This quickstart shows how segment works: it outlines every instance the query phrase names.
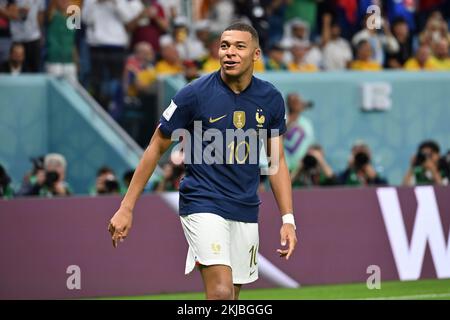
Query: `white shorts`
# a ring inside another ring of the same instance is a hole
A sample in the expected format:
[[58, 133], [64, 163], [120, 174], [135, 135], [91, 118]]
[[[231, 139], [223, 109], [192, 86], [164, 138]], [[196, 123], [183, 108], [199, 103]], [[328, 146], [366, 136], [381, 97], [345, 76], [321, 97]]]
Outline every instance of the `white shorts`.
[[226, 265], [232, 268], [233, 284], [245, 284], [253, 282], [258, 279], [258, 267], [257, 254], [259, 245], [258, 224], [227, 220], [216, 214], [210, 213], [196, 213], [180, 217], [185, 236], [189, 245], [186, 262], [185, 274], [190, 274], [197, 264], [208, 266], [213, 265]]

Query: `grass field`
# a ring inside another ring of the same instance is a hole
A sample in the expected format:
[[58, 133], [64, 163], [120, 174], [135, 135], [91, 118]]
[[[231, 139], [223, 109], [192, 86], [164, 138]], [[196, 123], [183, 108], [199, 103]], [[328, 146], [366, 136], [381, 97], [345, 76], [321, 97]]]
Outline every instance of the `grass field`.
[[[327, 299], [373, 299], [390, 300], [394, 299], [403, 300], [415, 299], [422, 300], [450, 300], [450, 279], [442, 280], [426, 280], [402, 282], [398, 281], [382, 282], [381, 289], [368, 290], [365, 283], [339, 285], [313, 286], [307, 286], [296, 289], [270, 289], [242, 290], [240, 299], [247, 300], [270, 300]], [[184, 293], [180, 294], [150, 295], [146, 296], [121, 297], [107, 298], [110, 299], [127, 299], [169, 300], [199, 300], [204, 299], [204, 293]]]

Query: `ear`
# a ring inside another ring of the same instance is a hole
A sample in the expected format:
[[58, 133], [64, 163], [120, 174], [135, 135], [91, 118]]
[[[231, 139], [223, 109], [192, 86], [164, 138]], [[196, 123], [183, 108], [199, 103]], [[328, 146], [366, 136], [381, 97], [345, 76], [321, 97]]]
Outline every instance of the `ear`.
[[261, 54], [261, 49], [258, 47], [257, 47], [254, 52], [253, 57], [253, 61], [255, 62], [260, 58]]

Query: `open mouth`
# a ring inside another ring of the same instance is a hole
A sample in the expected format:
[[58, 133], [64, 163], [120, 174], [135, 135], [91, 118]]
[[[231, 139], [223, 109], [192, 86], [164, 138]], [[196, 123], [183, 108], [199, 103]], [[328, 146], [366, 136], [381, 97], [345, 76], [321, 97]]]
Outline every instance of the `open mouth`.
[[232, 68], [238, 65], [238, 62], [234, 61], [225, 61], [224, 64], [226, 67], [231, 68]]

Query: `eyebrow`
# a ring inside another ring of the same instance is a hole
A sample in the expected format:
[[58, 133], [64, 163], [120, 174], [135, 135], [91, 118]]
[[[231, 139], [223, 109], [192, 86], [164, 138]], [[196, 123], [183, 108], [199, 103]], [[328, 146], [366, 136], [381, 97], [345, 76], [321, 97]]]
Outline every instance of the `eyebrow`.
[[[235, 44], [243, 44], [247, 45], [247, 42], [243, 41], [236, 41]], [[223, 41], [222, 39], [221, 44], [226, 43], [226, 44], [230, 44], [230, 41], [224, 40]]]

